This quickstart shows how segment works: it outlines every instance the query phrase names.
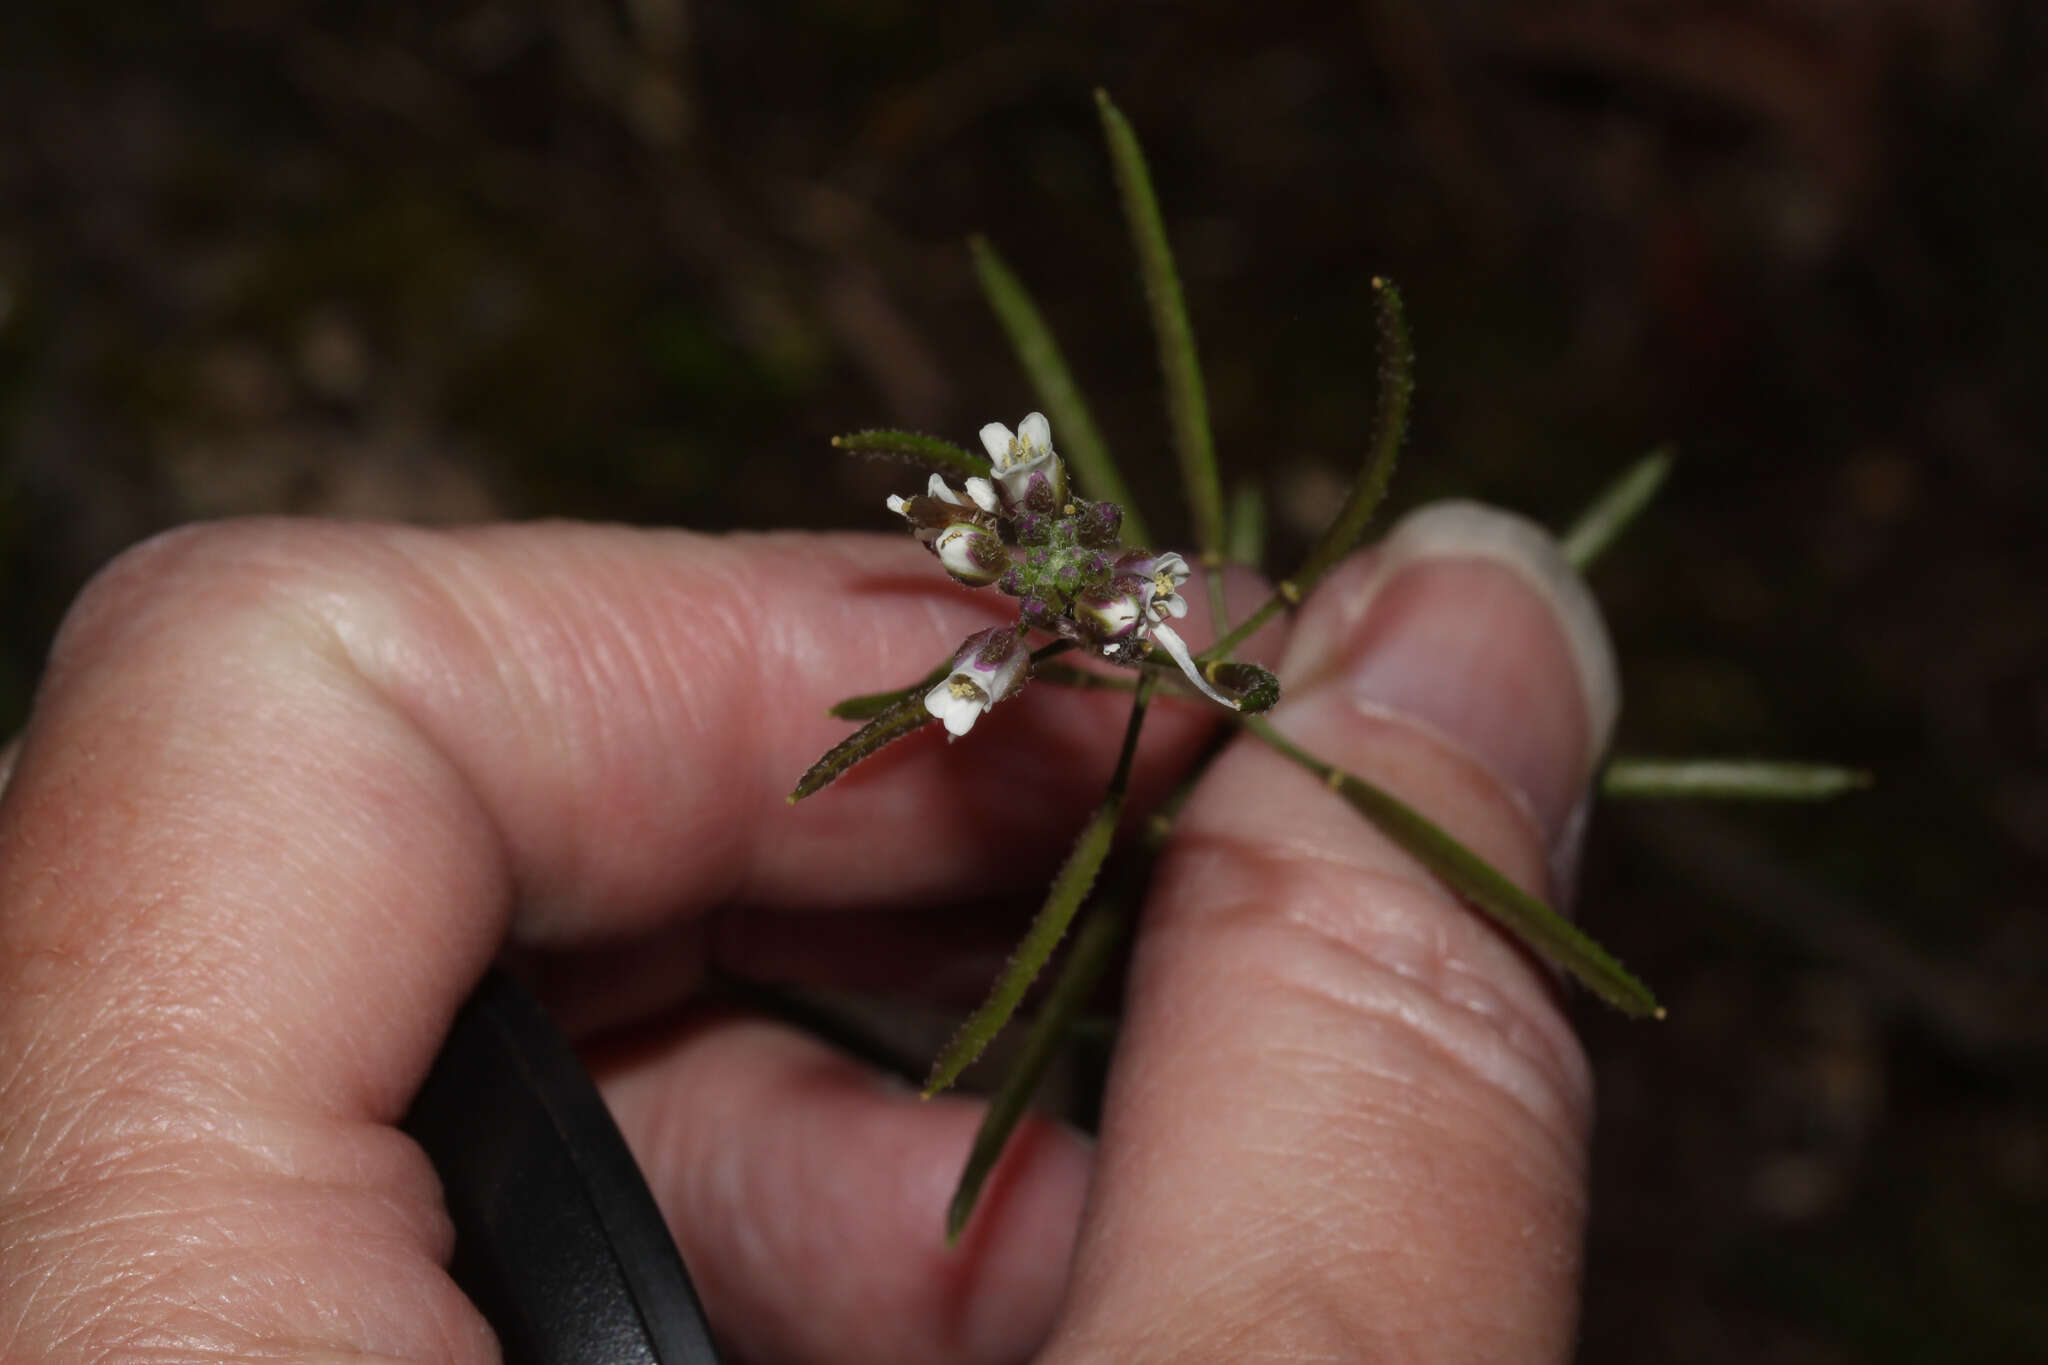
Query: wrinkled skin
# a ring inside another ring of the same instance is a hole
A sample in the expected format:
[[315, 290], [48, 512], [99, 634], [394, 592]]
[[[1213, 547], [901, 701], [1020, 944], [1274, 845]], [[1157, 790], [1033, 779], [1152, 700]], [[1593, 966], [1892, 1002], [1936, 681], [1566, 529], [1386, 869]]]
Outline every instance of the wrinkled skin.
[[[1546, 976], [1303, 773], [1253, 745], [1228, 750], [1185, 811], [1144, 917], [1099, 1145], [1047, 1122], [1025, 1129], [958, 1250], [941, 1245], [942, 1212], [980, 1110], [966, 1098], [926, 1103], [783, 1025], [688, 1006], [708, 962], [774, 977], [972, 991], [1002, 947], [946, 969], [916, 914], [1048, 875], [1102, 784], [1122, 722], [1119, 698], [1036, 687], [953, 747], [927, 731], [797, 809], [782, 801], [797, 773], [845, 732], [826, 704], [915, 675], [1005, 606], [933, 580], [926, 552], [905, 537], [725, 537], [552, 525], [453, 532], [276, 522], [197, 528], [142, 545], [104, 572], [69, 615], [0, 798], [0, 1358], [11, 1362], [490, 1361], [494, 1340], [441, 1270], [450, 1234], [424, 1157], [394, 1129], [458, 1002], [507, 944], [587, 1052], [736, 1356], [755, 1362], [1557, 1360], [1572, 1346], [1590, 1084]], [[1552, 840], [1585, 783], [1586, 720], [1557, 627], [1538, 595], [1496, 565], [1456, 560], [1410, 568], [1358, 616], [1359, 560], [1248, 652], [1280, 666], [1283, 729], [1417, 803], [1526, 886], [1543, 891]], [[1215, 722], [1213, 708], [1161, 704], [1147, 732], [1135, 795], [1155, 800]]]

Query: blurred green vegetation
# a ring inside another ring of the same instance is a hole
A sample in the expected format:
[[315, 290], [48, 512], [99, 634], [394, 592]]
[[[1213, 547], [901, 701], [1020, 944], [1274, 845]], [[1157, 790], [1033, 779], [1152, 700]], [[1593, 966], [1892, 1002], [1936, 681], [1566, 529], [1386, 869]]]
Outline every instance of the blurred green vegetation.
[[1670, 439], [1681, 461], [1663, 501], [1593, 573], [1625, 657], [1623, 749], [1820, 756], [1875, 769], [1877, 789], [1822, 810], [1603, 813], [1582, 880], [1586, 918], [1672, 1005], [1665, 1027], [1583, 1017], [1603, 1085], [1584, 1360], [2048, 1359], [2037, 1288], [2048, 1281], [2044, 874], [2048, 874], [2048, 475], [2041, 456], [2048, 361], [2047, 15], [2026, 0], [1852, 6], [1688, 0], [1646, 12], [1614, 3], [924, 7], [841, 3], [534, 3], [166, 6], [84, 0], [0, 17], [0, 725], [17, 726], [64, 603], [122, 545], [191, 518], [275, 512], [462, 520], [554, 514], [693, 526], [887, 527], [898, 469], [833, 456], [827, 436], [869, 424], [923, 428], [959, 441], [1030, 406], [962, 245], [985, 231], [1041, 302], [1150, 518], [1184, 541], [1151, 345], [1088, 90], [1108, 86], [1146, 139], [1199, 337], [1226, 478], [1254, 477], [1274, 514], [1273, 560], [1288, 563], [1329, 512], [1366, 433], [1373, 371], [1371, 275], [1402, 281], [1420, 355], [1415, 430], [1391, 511], [1453, 493], [1503, 502], [1559, 526], [1631, 458]]

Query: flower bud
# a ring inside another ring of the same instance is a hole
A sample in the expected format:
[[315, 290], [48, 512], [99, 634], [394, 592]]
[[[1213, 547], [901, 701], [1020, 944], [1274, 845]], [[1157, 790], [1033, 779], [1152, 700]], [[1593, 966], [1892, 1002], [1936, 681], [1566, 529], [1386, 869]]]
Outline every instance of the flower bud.
[[907, 498], [893, 495], [886, 501], [889, 509], [904, 517], [920, 542], [930, 546], [951, 526], [974, 525], [993, 532], [997, 516], [978, 505], [961, 499], [935, 475], [932, 481], [934, 492]]
[[1074, 598], [1073, 618], [1087, 642], [1100, 646], [1113, 644], [1132, 636], [1144, 619], [1144, 605], [1141, 594], [1142, 579], [1126, 576], [1083, 591]]
[[999, 535], [976, 523], [957, 522], [944, 527], [933, 541], [931, 547], [948, 573], [962, 583], [976, 587], [985, 586], [994, 582], [1011, 567], [1008, 552]]
[[1079, 544], [1093, 548], [1108, 548], [1117, 546], [1124, 512], [1117, 503], [1106, 502], [1082, 503], [1075, 526], [1075, 538]]

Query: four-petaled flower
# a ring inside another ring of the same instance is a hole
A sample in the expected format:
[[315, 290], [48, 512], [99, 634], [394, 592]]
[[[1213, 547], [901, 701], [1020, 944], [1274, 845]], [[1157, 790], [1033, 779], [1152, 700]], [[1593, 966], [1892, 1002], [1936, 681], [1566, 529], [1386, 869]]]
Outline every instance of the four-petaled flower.
[[1015, 627], [994, 627], [969, 636], [959, 648], [947, 678], [929, 690], [923, 704], [932, 715], [942, 721], [953, 739], [967, 733], [982, 713], [1020, 688], [1028, 677], [1030, 658]]
[[1008, 503], [1014, 508], [1046, 513], [1056, 512], [1066, 504], [1067, 482], [1064, 466], [1053, 450], [1048, 419], [1040, 412], [1030, 413], [1021, 421], [1016, 434], [999, 421], [986, 424], [978, 432]]

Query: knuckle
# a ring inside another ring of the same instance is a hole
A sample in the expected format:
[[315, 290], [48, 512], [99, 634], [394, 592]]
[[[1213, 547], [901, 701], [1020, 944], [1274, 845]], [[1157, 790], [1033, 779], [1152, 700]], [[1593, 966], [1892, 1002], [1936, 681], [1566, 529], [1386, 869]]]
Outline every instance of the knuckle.
[[111, 660], [130, 663], [153, 645], [174, 639], [182, 650], [219, 654], [223, 643], [241, 634], [313, 617], [320, 598], [359, 593], [372, 581], [376, 540], [344, 527], [281, 519], [249, 519], [188, 525], [165, 531], [124, 550], [89, 580], [61, 622], [48, 659], [47, 679], [62, 680]]

